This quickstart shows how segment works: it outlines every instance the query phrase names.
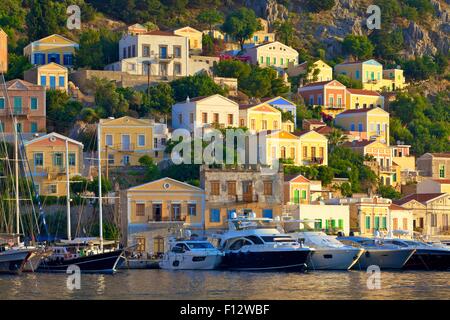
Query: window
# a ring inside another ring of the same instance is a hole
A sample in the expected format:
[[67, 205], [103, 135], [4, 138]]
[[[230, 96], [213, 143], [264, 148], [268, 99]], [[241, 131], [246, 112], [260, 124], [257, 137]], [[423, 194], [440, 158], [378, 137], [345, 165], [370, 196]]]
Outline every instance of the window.
[[136, 203], [136, 216], [145, 216], [145, 203]]
[[114, 165], [114, 154], [108, 154], [108, 164], [113, 165]]
[[350, 128], [351, 128], [350, 131], [355, 131], [355, 124], [353, 123], [351, 123]]
[[437, 214], [431, 214], [431, 227], [436, 227], [437, 225]]
[[386, 229], [387, 227], [387, 217], [385, 216], [382, 217], [382, 222], [381, 227], [382, 229]]
[[292, 147], [290, 149], [290, 159], [293, 159], [294, 161], [295, 157], [295, 149], [296, 148]]
[[276, 65], [276, 57], [273, 57], [273, 65]]
[[30, 109], [33, 110], [37, 110], [38, 108], [38, 102], [37, 97], [31, 97], [30, 100]]
[[69, 153], [68, 158], [69, 162], [69, 166], [75, 166], [76, 164], [76, 154], [74, 153]]
[[49, 77], [50, 81], [49, 79], [50, 83], [50, 87], [51, 89], [55, 89], [56, 87], [56, 78], [55, 76], [51, 76]]
[[307, 150], [307, 146], [304, 146], [303, 149], [303, 157], [306, 158], [307, 158], [308, 154]]
[[129, 165], [130, 163], [130, 159], [129, 155], [124, 155], [122, 159], [123, 164], [125, 165]]
[[358, 125], [358, 130], [359, 132], [363, 132], [363, 125], [364, 124], [360, 123]]
[[113, 139], [112, 135], [108, 134], [107, 136], [106, 134], [106, 143], [105, 141], [106, 146], [113, 146]]
[[183, 124], [183, 116], [180, 112], [180, 114], [178, 114], [178, 121], [180, 125]]
[[278, 129], [278, 121], [276, 120], [274, 121], [273, 122], [273, 129], [276, 130]]
[[357, 80], [358, 79], [360, 78], [360, 74], [359, 70], [357, 70], [355, 75]]
[[217, 181], [212, 181], [211, 184], [211, 195], [220, 195], [220, 183]]
[[254, 130], [256, 129], [256, 120], [255, 119], [251, 119], [251, 129]]
[[408, 220], [407, 218], [403, 218], [403, 230], [408, 230]]
[[322, 228], [322, 220], [320, 219], [317, 220], [319, 221], [315, 221], [314, 226], [315, 230], [321, 230]]
[[31, 133], [36, 133], [38, 130], [38, 126], [36, 122], [31, 122], [30, 127], [31, 127], [30, 129]]
[[59, 153], [54, 153], [53, 158], [53, 165], [56, 166], [62, 167], [63, 165], [63, 154], [58, 152]]
[[141, 134], [139, 135], [138, 136], [138, 145], [142, 147], [143, 146], [145, 146], [145, 135]]
[[174, 63], [174, 74], [177, 75], [181, 75], [182, 71], [181, 68], [182, 70], [181, 64], [179, 63]]
[[219, 123], [219, 114], [217, 113], [213, 113], [213, 123]]
[[301, 199], [306, 200], [307, 196], [307, 191], [305, 190], [301, 190]]
[[145, 237], [136, 237], [136, 251], [142, 253], [146, 251], [146, 247], [145, 243], [146, 241]]
[[48, 186], [48, 191], [50, 194], [54, 194], [57, 193], [57, 186], [56, 184], [52, 184]]
[[320, 147], [319, 150], [319, 156], [322, 160], [324, 157], [324, 147]]
[[262, 120], [261, 124], [262, 126], [262, 130], [267, 130], [267, 120]]
[[260, 58], [260, 64], [263, 64], [264, 62], [264, 58], [262, 55]]
[[272, 194], [272, 182], [270, 181], [264, 181], [264, 195], [269, 196], [273, 195]]
[[127, 49], [128, 53], [127, 51], [127, 56], [130, 57], [132, 57], [131, 52], [131, 46], [128, 46]]
[[377, 216], [376, 215], [374, 223], [374, 227], [377, 231], [380, 227], [380, 218], [381, 217]]
[[43, 166], [43, 153], [34, 153], [34, 165], [37, 166]]
[[233, 119], [234, 121], [233, 117], [233, 114], [228, 114], [228, 125], [233, 125]]
[[202, 123], [204, 124], [208, 123], [208, 114], [206, 113], [202, 113]]
[[22, 97], [15, 97], [13, 98], [14, 106], [14, 112], [17, 113], [21, 113], [22, 111]]
[[245, 126], [245, 120], [244, 119], [240, 119], [240, 126], [243, 127]]
[[197, 211], [196, 208], [196, 203], [188, 203], [188, 212], [189, 216], [196, 216]]
[[280, 58], [280, 65], [284, 65], [284, 59], [282, 58]]
[[133, 43], [132, 48], [132, 56], [135, 57], [136, 55], [136, 47]]
[[41, 53], [34, 53], [34, 63], [40, 65], [44, 65], [46, 63], [45, 60], [45, 54]]
[[269, 67], [270, 63], [270, 57], [266, 57], [266, 65], [268, 65]]
[[22, 123], [17, 123], [17, 132], [22, 132], [23, 131], [22, 128], [23, 127]]
[[342, 99], [343, 98], [339, 97], [337, 99], [337, 106], [340, 107], [342, 106]]
[[73, 65], [73, 54], [71, 53], [65, 53], [63, 56], [63, 64], [69, 66]]
[[126, 48], [123, 48], [123, 53], [122, 54], [124, 59], [127, 58], [127, 53]]
[[150, 57], [150, 45], [144, 45], [146, 44], [142, 45], [142, 56], [145, 57]]
[[0, 109], [5, 109], [5, 99], [4, 97], [0, 97]]
[[311, 147], [311, 156], [312, 158], [316, 158], [316, 147]]
[[439, 168], [439, 177], [441, 178], [445, 178], [445, 165], [440, 165]]
[[365, 228], [368, 229], [370, 229], [371, 225], [370, 216], [366, 216], [365, 224]]
[[258, 36], [254, 36], [253, 38], [254, 42], [257, 42], [258, 40]]
[[309, 100], [309, 104], [312, 105], [314, 105], [314, 96], [310, 96]]
[[273, 217], [273, 210], [271, 209], [263, 209], [262, 216], [263, 214], [263, 218], [267, 218], [272, 219]]
[[59, 86], [61, 87], [65, 87], [65, 77], [63, 76], [59, 76]]
[[329, 106], [332, 106], [330, 107], [334, 106], [334, 97], [329, 97]]
[[153, 142], [153, 146], [154, 148], [158, 148], [158, 139], [156, 138], [154, 138]]
[[194, 122], [194, 114], [192, 113], [190, 113], [190, 124], [193, 124]]
[[344, 228], [344, 223], [343, 219], [338, 219], [338, 228], [341, 230], [345, 229]]
[[283, 145], [281, 148], [281, 153], [280, 157], [283, 159], [286, 159], [286, 149]]
[[211, 209], [210, 212], [210, 222], [215, 223], [221, 222], [220, 221], [220, 209]]
[[46, 77], [45, 75], [41, 75], [40, 80], [40, 85], [45, 86], [46, 86]]
[[318, 105], [322, 105], [322, 97], [319, 95], [317, 99], [318, 101]]
[[227, 183], [227, 187], [228, 195], [235, 196], [236, 194], [236, 181], [228, 181]]
[[181, 204], [177, 203], [172, 203], [171, 206], [171, 220], [174, 221], [180, 221], [181, 219]]
[[181, 46], [174, 46], [173, 51], [174, 49], [174, 57], [177, 58], [181, 58]]

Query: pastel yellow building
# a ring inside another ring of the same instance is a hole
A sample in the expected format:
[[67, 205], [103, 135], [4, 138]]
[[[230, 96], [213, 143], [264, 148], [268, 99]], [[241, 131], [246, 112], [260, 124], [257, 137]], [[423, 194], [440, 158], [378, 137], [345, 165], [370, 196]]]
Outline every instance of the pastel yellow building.
[[83, 164], [83, 144], [79, 142], [66, 137], [57, 133], [51, 133], [31, 140], [24, 143], [26, 153], [29, 164], [31, 175], [35, 184], [35, 189], [39, 195], [50, 196], [66, 196], [67, 192], [67, 185], [66, 181], [67, 167], [69, 167], [69, 178], [82, 174]]
[[278, 131], [271, 132], [264, 136], [260, 136], [260, 139], [265, 140], [259, 145], [264, 147], [265, 149], [262, 153], [266, 158], [264, 163], [269, 164], [273, 164], [273, 160], [279, 160], [285, 161], [287, 160], [293, 164], [300, 165], [300, 156], [299, 152], [300, 146], [300, 139], [295, 135], [286, 131], [280, 131], [276, 130]]
[[[101, 150], [101, 159], [108, 159], [108, 165], [112, 167], [125, 166], [135, 166], [140, 165], [139, 160], [142, 156], [147, 155], [154, 159], [155, 163], [161, 161], [163, 158], [165, 146], [167, 139], [167, 129], [165, 125], [157, 123], [150, 119], [138, 119], [127, 116], [116, 119], [100, 119], [101, 141], [102, 141]], [[154, 132], [161, 131], [159, 138]]]
[[51, 63], [44, 65], [37, 65], [31, 69], [25, 71], [24, 76], [25, 80], [38, 85], [45, 86], [46, 89], [59, 90], [67, 92], [68, 90], [68, 70], [67, 68], [56, 63], [51, 62]]
[[283, 131], [292, 132], [290, 133], [294, 132], [295, 126], [295, 125], [291, 120], [287, 120], [283, 122], [282, 123], [282, 129]]
[[302, 175], [284, 175], [284, 204], [310, 204], [310, 187], [311, 181], [306, 178]]
[[6, 33], [0, 28], [0, 72], [2, 73], [6, 73], [8, 69], [8, 37]]
[[239, 127], [246, 127], [251, 131], [249, 132], [255, 133], [266, 130], [280, 130], [282, 127], [282, 116], [280, 110], [273, 107], [266, 103], [256, 103], [258, 104], [242, 105], [239, 106]]
[[166, 238], [171, 232], [181, 228], [185, 225], [194, 232], [204, 229], [205, 194], [203, 189], [166, 177], [164, 178], [131, 188], [121, 193], [122, 215], [122, 231], [127, 246], [137, 245], [137, 251], [143, 253], [153, 256], [164, 253], [168, 246]]
[[78, 43], [57, 34], [54, 34], [32, 42], [23, 49], [23, 55], [29, 58], [29, 60], [32, 64], [43, 65], [53, 62], [65, 66], [69, 68], [73, 66], [74, 61], [73, 60], [76, 51], [79, 47]]
[[366, 236], [373, 236], [376, 231], [383, 232], [387, 232], [389, 225], [389, 212], [392, 201], [389, 199], [376, 197], [372, 198], [360, 198], [352, 199], [352, 203], [350, 203], [350, 217], [351, 231], [360, 232], [361, 235]]
[[298, 136], [300, 143], [300, 148], [298, 152], [299, 164], [302, 165], [328, 165], [328, 141], [327, 137], [313, 130], [309, 131], [297, 132], [293, 134]]
[[358, 135], [360, 140], [376, 140], [386, 144], [389, 146], [389, 113], [378, 107], [373, 108], [361, 109], [350, 109], [338, 114], [334, 121], [336, 126], [340, 127], [354, 135]]
[[296, 65], [294, 63], [290, 63], [286, 71], [290, 77], [296, 76], [307, 73], [306, 78], [307, 82], [316, 82], [331, 81], [333, 78], [333, 70], [331, 66], [330, 66], [322, 60], [319, 59], [312, 64], [312, 66], [308, 72], [308, 62], [306, 61], [300, 64]]
[[395, 69], [396, 71], [389, 69], [386, 74], [383, 70], [383, 66], [375, 60], [371, 59], [366, 61], [351, 62], [347, 62], [336, 65], [334, 69], [335, 71], [335, 75], [345, 75], [354, 80], [361, 81], [364, 90], [373, 90], [378, 91], [385, 90], [389, 91], [398, 89], [402, 89], [405, 85], [405, 80], [403, 76], [403, 70]]
[[361, 109], [378, 107], [384, 109], [384, 98], [382, 95], [375, 91], [359, 89], [355, 89], [347, 88], [346, 97], [346, 109]]
[[181, 36], [186, 37], [189, 39], [189, 49], [192, 50], [197, 51], [201, 51], [202, 49], [202, 39], [203, 33], [200, 31], [193, 28], [189, 26], [187, 26], [174, 30], [174, 34], [177, 35]]

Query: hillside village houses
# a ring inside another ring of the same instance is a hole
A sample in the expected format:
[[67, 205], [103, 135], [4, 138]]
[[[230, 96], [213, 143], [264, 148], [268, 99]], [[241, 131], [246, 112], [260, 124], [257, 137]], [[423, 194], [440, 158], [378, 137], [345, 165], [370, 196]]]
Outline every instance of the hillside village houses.
[[37, 194], [45, 196], [67, 196], [67, 177], [72, 178], [72, 177], [82, 175], [84, 166], [83, 159], [83, 144], [77, 141], [54, 132], [28, 141], [27, 140], [24, 144], [30, 170]]
[[48, 89], [54, 89], [63, 91], [68, 93], [68, 69], [63, 66], [53, 62], [43, 65], [37, 65], [30, 69], [24, 72], [24, 79], [34, 84], [40, 85], [45, 87]]
[[74, 61], [74, 56], [76, 51], [79, 47], [78, 43], [57, 34], [54, 34], [32, 42], [23, 49], [24, 56], [28, 57], [31, 64], [40, 65], [44, 65], [53, 62], [69, 68], [73, 67]]
[[101, 145], [101, 159], [108, 159], [107, 163], [110, 167], [133, 166], [139, 165], [139, 160], [142, 156], [146, 155], [152, 158], [157, 162], [163, 161], [164, 155], [166, 144], [170, 137], [167, 127], [164, 123], [158, 123], [151, 119], [137, 119], [127, 116], [119, 118], [100, 119]]
[[252, 64], [256, 64], [262, 67], [272, 67], [283, 70], [287, 68], [290, 63], [298, 64], [298, 52], [294, 49], [280, 42], [276, 41], [275, 42], [265, 43], [251, 47], [246, 48], [246, 55], [249, 56]]
[[442, 153], [426, 153], [417, 159], [417, 169], [421, 176], [428, 177], [435, 179], [450, 179], [450, 152], [444, 152]]
[[290, 62], [286, 71], [290, 77], [294, 77], [306, 74], [306, 80], [309, 82], [318, 82], [329, 81], [333, 80], [333, 68], [323, 61], [319, 59], [312, 63], [309, 72], [308, 69], [308, 63], [307, 61], [297, 64]]

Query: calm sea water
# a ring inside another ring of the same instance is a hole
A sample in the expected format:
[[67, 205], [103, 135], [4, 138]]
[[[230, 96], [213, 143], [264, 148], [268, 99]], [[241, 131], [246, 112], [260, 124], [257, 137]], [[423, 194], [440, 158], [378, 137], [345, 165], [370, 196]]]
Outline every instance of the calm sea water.
[[381, 290], [367, 290], [367, 273], [358, 271], [342, 272], [276, 273], [227, 272], [223, 271], [176, 271], [154, 270], [124, 270], [114, 275], [81, 275], [81, 289], [72, 291], [66, 287], [67, 276], [63, 274], [23, 274], [19, 276], [0, 275], [0, 299], [192, 299], [382, 299], [450, 299], [450, 272], [381, 272]]

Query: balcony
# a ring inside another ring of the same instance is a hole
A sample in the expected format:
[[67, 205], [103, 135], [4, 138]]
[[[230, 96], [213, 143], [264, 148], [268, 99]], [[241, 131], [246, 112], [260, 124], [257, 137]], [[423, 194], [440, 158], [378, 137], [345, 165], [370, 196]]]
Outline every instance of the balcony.
[[155, 55], [155, 60], [158, 62], [166, 62], [166, 63], [170, 62], [175, 58], [177, 58], [178, 57], [172, 54], [158, 54], [160, 55]]
[[66, 174], [66, 167], [64, 166], [52, 166], [54, 167], [50, 167], [43, 169], [46, 171], [49, 176], [56, 176]]
[[322, 157], [305, 157], [307, 158], [303, 158], [303, 161], [307, 163], [308, 164], [323, 164], [324, 160]]
[[8, 112], [14, 116], [19, 117], [28, 117], [29, 113], [30, 113], [30, 109], [27, 107], [22, 107], [20, 108], [13, 108], [12, 112]]
[[108, 148], [119, 152], [133, 152], [136, 148], [135, 149], [135, 144], [129, 143], [125, 143], [127, 144], [120, 144], [112, 145], [107, 146]]
[[258, 196], [257, 194], [243, 193], [245, 194], [235, 195], [235, 202], [238, 203], [249, 203], [258, 202]]

